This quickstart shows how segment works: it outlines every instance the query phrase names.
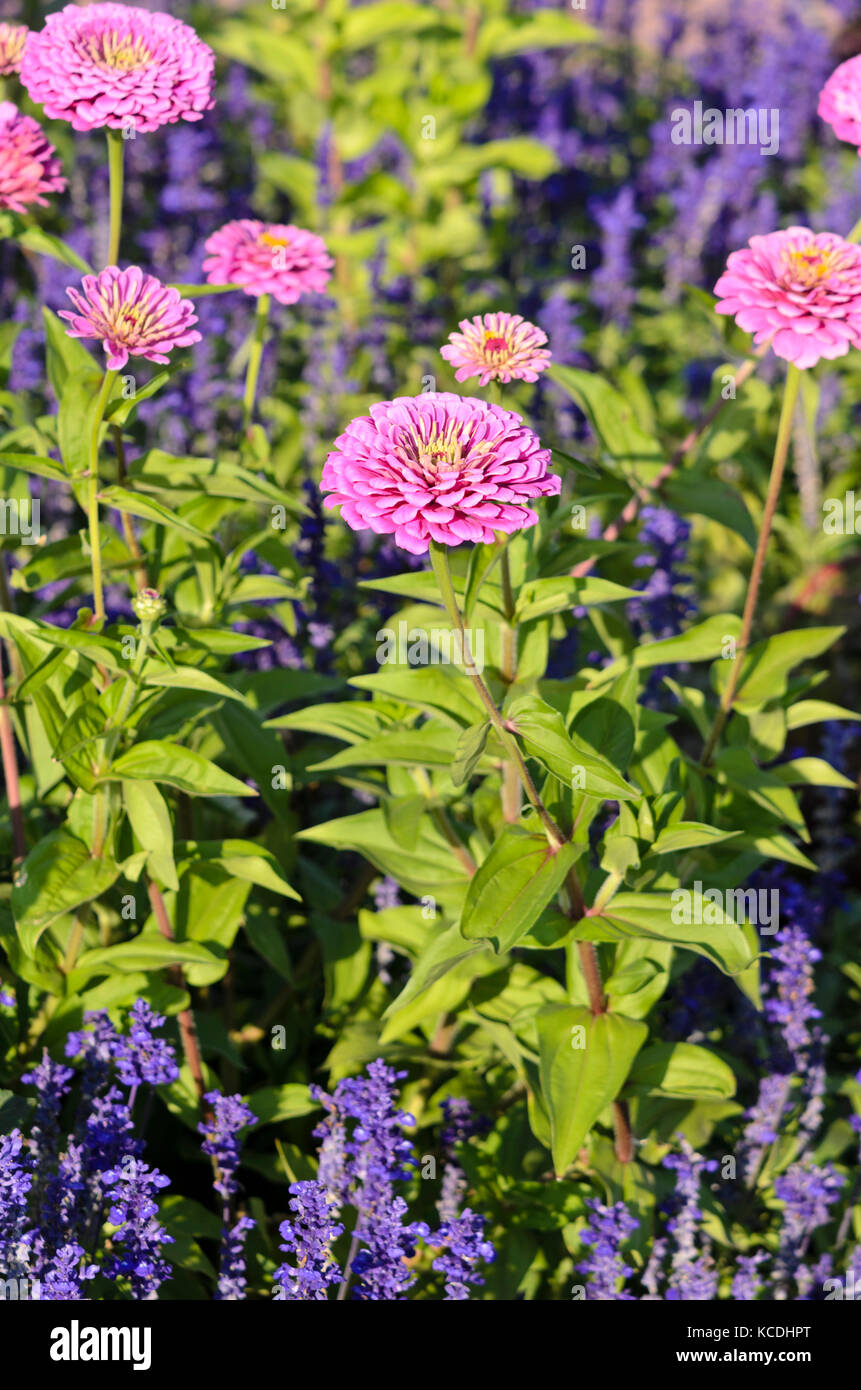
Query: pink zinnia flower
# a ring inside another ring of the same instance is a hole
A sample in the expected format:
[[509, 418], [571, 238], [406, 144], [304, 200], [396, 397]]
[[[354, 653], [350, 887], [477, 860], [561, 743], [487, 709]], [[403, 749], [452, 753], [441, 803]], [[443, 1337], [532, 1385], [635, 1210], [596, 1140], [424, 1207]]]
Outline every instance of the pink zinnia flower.
[[337, 441], [323, 468], [322, 488], [331, 494], [324, 503], [329, 508], [341, 505], [343, 519], [353, 528], [394, 535], [396, 544], [417, 555], [427, 551], [430, 538], [454, 547], [464, 541], [493, 542], [495, 530], [509, 533], [536, 523], [539, 516], [524, 503], [531, 498], [558, 494], [561, 479], [548, 471], [551, 455], [517, 415], [482, 400], [445, 393], [427, 393], [372, 405], [369, 416], [354, 419]]
[[168, 363], [168, 352], [177, 347], [185, 347], [200, 340], [201, 335], [190, 327], [198, 320], [192, 302], [182, 299], [178, 290], [166, 286], [134, 265], [124, 272], [112, 265], [96, 276], [84, 276], [81, 292], [73, 287], [66, 290], [77, 312], [61, 311], [59, 316], [69, 321], [72, 327], [66, 331], [70, 337], [100, 339], [108, 356], [108, 369], [120, 369], [126, 365], [130, 355], [143, 357], [155, 363]]
[[43, 194], [63, 191], [67, 181], [61, 175], [61, 164], [38, 122], [31, 117], [20, 113], [11, 102], [0, 102], [0, 206], [22, 214], [30, 203], [45, 205], [47, 201]]
[[837, 137], [858, 146], [861, 155], [861, 54], [839, 65], [828, 79], [819, 96], [818, 113], [827, 123], [831, 124]]
[[214, 54], [189, 26], [167, 14], [114, 3], [81, 6], [72, 4], [47, 17], [43, 30], [29, 33], [21, 66], [21, 80], [33, 100], [43, 106], [48, 117], [69, 121], [75, 130], [84, 131], [99, 127], [130, 128], [145, 133], [182, 119], [196, 122], [214, 103], [212, 96]]
[[5, 76], [13, 74], [19, 71], [28, 31], [26, 26], [16, 26], [4, 21], [0, 23], [0, 76]]
[[749, 247], [732, 253], [714, 291], [720, 298], [716, 312], [734, 316], [739, 327], [754, 334], [755, 345], [769, 341], [776, 354], [802, 368], [812, 367], [821, 357], [832, 359], [846, 354], [850, 345], [861, 344], [861, 248], [831, 233], [815, 233], [805, 227], [791, 227], [786, 230], [750, 238]]
[[479, 375], [482, 387], [492, 380], [504, 382], [517, 379], [534, 382], [551, 361], [551, 353], [540, 346], [548, 341], [546, 335], [541, 329], [517, 315], [496, 312], [460, 322], [461, 332], [449, 334], [449, 345], [441, 347], [441, 355], [456, 367], [456, 380], [461, 381]]
[[239, 283], [249, 295], [258, 296], [269, 294], [282, 304], [294, 304], [302, 295], [323, 290], [329, 278], [333, 262], [322, 239], [315, 234], [292, 225], [270, 224], [248, 219], [241, 219], [226, 224], [208, 238], [204, 248], [210, 253], [203, 264], [207, 282], [215, 284]]

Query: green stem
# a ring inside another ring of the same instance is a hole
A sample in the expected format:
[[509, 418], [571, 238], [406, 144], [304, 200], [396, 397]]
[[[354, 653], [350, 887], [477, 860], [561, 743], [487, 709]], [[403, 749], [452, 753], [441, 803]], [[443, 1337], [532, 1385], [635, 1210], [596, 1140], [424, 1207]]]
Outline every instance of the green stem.
[[243, 425], [246, 436], [250, 427], [253, 414], [270, 305], [270, 295], [264, 294], [259, 297], [257, 306], [253, 336], [249, 352], [243, 401]]
[[103, 622], [105, 617], [99, 524], [98, 503], [99, 480], [98, 471], [99, 439], [104, 415], [117, 372], [109, 370], [105, 374], [93, 410], [89, 447], [88, 514], [94, 608], [94, 619], [97, 624]]
[[85, 927], [81, 915], [75, 915], [62, 966], [63, 973], [68, 976], [74, 969], [83, 939]]
[[126, 675], [124, 688], [105, 741], [105, 770], [109, 766], [118, 741], [121, 735], [124, 723], [134, 703], [138, 689], [138, 681], [141, 673], [153, 626], [151, 621], [142, 622], [140, 635], [131, 672]]
[[109, 170], [110, 206], [109, 240], [106, 265], [116, 266], [119, 260], [123, 196], [124, 170], [124, 142], [121, 132], [108, 128], [107, 137]]
[[767, 494], [743, 613], [742, 626], [734, 660], [715, 720], [701, 758], [701, 765], [705, 767], [709, 765], [721, 734], [731, 712], [740, 681], [744, 660], [747, 652], [770, 535], [778, 501], [791, 437], [793, 418], [801, 380], [800, 370], [790, 364], [788, 368]]
[[853, 227], [846, 239], [848, 242], [856, 242], [861, 240], [861, 219], [859, 219]]
[[449, 568], [448, 548], [445, 544], [430, 540], [430, 554], [432, 565], [448, 616], [461, 637], [464, 668], [476, 689], [499, 739], [508, 755], [515, 763], [526, 794], [541, 820], [551, 844], [556, 848], [564, 842], [564, 836], [547, 811], [543, 804], [514, 737], [505, 724], [487, 687], [475, 668], [468, 637], [460, 611]]
[[[450, 620], [461, 636], [463, 664], [479, 695], [498, 737], [516, 770], [528, 798], [538, 814], [553, 850], [565, 842], [563, 833], [545, 807], [532, 779], [515, 738], [507, 727], [489, 691], [476, 670], [451, 576], [447, 545], [430, 540], [430, 558], [444, 604]], [[596, 1015], [605, 1012], [607, 1006], [596, 949], [592, 943], [580, 940], [577, 944], [578, 956], [586, 985], [591, 1011]], [[615, 1152], [622, 1163], [631, 1161], [634, 1149], [626, 1108], [619, 1102], [613, 1102], [613, 1113], [616, 1135]], [[575, 922], [588, 914], [575, 865], [567, 873], [564, 886], [568, 904], [568, 914]]]
[[[109, 769], [126, 719], [134, 703], [138, 689], [138, 683], [154, 623], [150, 621], [142, 621], [140, 635], [131, 672], [126, 675], [126, 682], [115, 714], [105, 737], [101, 765], [104, 772]], [[95, 791], [93, 840], [92, 852], [94, 857], [99, 858], [103, 852], [109, 824], [109, 787], [98, 785]]]
[[[501, 634], [501, 674], [509, 688], [517, 680], [517, 629], [514, 617], [516, 606], [512, 587], [510, 561], [508, 549], [508, 537], [502, 537], [502, 549], [500, 561], [505, 620]], [[509, 823], [516, 823], [520, 816], [522, 807], [521, 785], [516, 764], [507, 760], [503, 770], [502, 803], [504, 820]]]

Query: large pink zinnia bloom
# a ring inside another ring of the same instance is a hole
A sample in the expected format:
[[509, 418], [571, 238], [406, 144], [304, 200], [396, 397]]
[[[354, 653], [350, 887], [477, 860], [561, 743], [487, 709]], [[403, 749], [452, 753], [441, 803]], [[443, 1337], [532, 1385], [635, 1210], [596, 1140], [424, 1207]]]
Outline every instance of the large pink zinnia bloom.
[[70, 337], [100, 339], [107, 354], [108, 369], [120, 369], [125, 366], [130, 356], [140, 356], [157, 363], [168, 363], [170, 350], [199, 342], [201, 335], [190, 327], [198, 320], [192, 302], [182, 298], [178, 290], [166, 286], [134, 265], [124, 272], [112, 265], [96, 276], [84, 276], [81, 291], [70, 287], [66, 291], [77, 312], [61, 311], [59, 316], [69, 321], [72, 327], [66, 331]]
[[28, 32], [26, 26], [16, 26], [4, 21], [0, 23], [0, 76], [12, 75], [20, 70], [21, 61]]
[[493, 379], [506, 383], [515, 378], [534, 382], [551, 361], [551, 353], [541, 347], [547, 340], [546, 334], [539, 328], [518, 315], [495, 312], [459, 322], [460, 332], [449, 335], [449, 344], [441, 348], [441, 353], [456, 369], [456, 380], [461, 381], [479, 375], [482, 387]]
[[214, 53], [187, 25], [167, 14], [114, 3], [81, 6], [72, 4], [47, 18], [43, 30], [29, 33], [21, 66], [21, 80], [33, 100], [43, 106], [48, 117], [69, 121], [75, 130], [84, 131], [99, 127], [130, 128], [145, 133], [182, 119], [196, 122], [213, 104]]
[[749, 247], [732, 253], [714, 291], [720, 297], [716, 312], [733, 316], [743, 330], [754, 333], [755, 345], [769, 341], [776, 354], [802, 368], [812, 367], [821, 358], [832, 359], [846, 354], [850, 345], [861, 345], [861, 248], [831, 233], [816, 233], [804, 227], [791, 227], [786, 230], [750, 238]]
[[548, 472], [551, 456], [518, 415], [478, 399], [446, 393], [427, 393], [372, 405], [369, 416], [353, 419], [325, 462], [322, 479], [326, 507], [341, 506], [343, 519], [353, 528], [393, 535], [397, 545], [417, 555], [427, 551], [430, 539], [454, 546], [466, 541], [493, 542], [495, 531], [512, 532], [536, 523], [539, 516], [525, 504], [531, 498], [558, 494], [561, 479]]
[[828, 79], [819, 96], [818, 113], [827, 123], [831, 124], [837, 137], [856, 145], [861, 155], [861, 54], [839, 65]]
[[47, 201], [43, 194], [63, 191], [67, 181], [61, 175], [61, 164], [38, 122], [31, 117], [23, 114], [10, 102], [0, 102], [0, 206], [22, 214], [31, 203], [45, 205]]
[[284, 305], [293, 304], [303, 295], [321, 291], [329, 280], [333, 262], [321, 237], [292, 225], [269, 224], [249, 219], [241, 219], [226, 224], [208, 238], [204, 247], [209, 254], [203, 264], [207, 282], [215, 284], [239, 284], [249, 294], [257, 297], [268, 294]]

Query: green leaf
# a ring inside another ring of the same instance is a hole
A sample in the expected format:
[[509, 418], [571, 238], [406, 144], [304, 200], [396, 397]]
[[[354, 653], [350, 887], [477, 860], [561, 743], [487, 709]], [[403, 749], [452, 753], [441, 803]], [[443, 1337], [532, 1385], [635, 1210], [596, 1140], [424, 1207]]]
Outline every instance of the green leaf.
[[249, 1107], [257, 1117], [258, 1124], [266, 1125], [304, 1116], [320, 1108], [320, 1102], [312, 1099], [308, 1085], [296, 1083], [289, 1083], [281, 1086], [263, 1087], [246, 1098]]
[[484, 59], [496, 59], [541, 48], [567, 48], [573, 44], [597, 39], [597, 32], [580, 18], [574, 18], [570, 11], [551, 8], [534, 12], [527, 16], [508, 10], [504, 16], [490, 16], [483, 21], [478, 36], [478, 54]]
[[861, 715], [829, 702], [814, 700], [802, 700], [789, 707], [786, 712], [787, 728], [791, 730], [818, 722], [832, 720], [844, 720], [861, 721]]
[[65, 242], [37, 226], [32, 225], [17, 233], [15, 237], [19, 244], [27, 249], [50, 257], [74, 269], [80, 270], [84, 274], [91, 275], [95, 273], [88, 263], [83, 259]]
[[100, 742], [104, 735], [105, 727], [105, 712], [93, 698], [78, 706], [64, 724], [53, 749], [53, 757], [63, 764], [64, 770], [74, 783], [89, 794], [95, 790], [101, 753]]
[[632, 666], [639, 669], [660, 665], [713, 659], [722, 655], [728, 644], [728, 639], [738, 638], [741, 627], [741, 619], [732, 613], [713, 616], [687, 630], [682, 636], [663, 639], [656, 642], [640, 644], [595, 675], [589, 682], [590, 686], [602, 685], [618, 676]]
[[141, 675], [142, 685], [195, 690], [243, 703], [247, 702], [242, 694], [198, 667], [187, 665], [179, 665], [172, 668], [163, 662], [151, 659], [145, 662]]
[[615, 390], [600, 374], [571, 367], [553, 364], [546, 373], [570, 395], [585, 413], [608, 455], [619, 467], [613, 471], [647, 477], [649, 472], [642, 473], [642, 465], [652, 465], [654, 470], [665, 462], [665, 453], [660, 443], [640, 427], [633, 410], [625, 396]]
[[273, 855], [261, 845], [240, 839], [227, 839], [210, 841], [188, 841], [177, 844], [177, 855], [192, 864], [204, 863], [218, 865], [230, 875], [252, 883], [285, 897], [299, 900], [299, 895], [289, 883], [280, 865]]
[[184, 297], [201, 297], [233, 291], [244, 291], [244, 287], [236, 283], [229, 283], [221, 285], [209, 284], [177, 283], [172, 283], [167, 287], [176, 289]]
[[376, 765], [416, 767], [451, 767], [459, 740], [454, 729], [437, 724], [427, 724], [420, 728], [394, 728], [362, 743], [354, 744], [324, 760], [310, 765], [309, 771], [316, 772], [336, 771], [345, 768]]
[[348, 8], [340, 25], [339, 44], [347, 51], [369, 47], [392, 37], [404, 42], [409, 34], [422, 32], [439, 26], [453, 27], [454, 19], [444, 15], [434, 7], [426, 7], [402, 0], [378, 0], [359, 9]]
[[696, 514], [701, 515], [726, 527], [741, 537], [751, 550], [755, 549], [757, 542], [757, 531], [744, 500], [736, 490], [720, 480], [682, 474], [665, 482], [663, 489], [668, 505], [684, 515]]
[[93, 858], [86, 844], [63, 829], [47, 833], [26, 857], [18, 872], [17, 881], [12, 889], [10, 904], [23, 948], [31, 957], [41, 935], [53, 921], [98, 897], [113, 885], [119, 873], [119, 867], [107, 857]]
[[133, 393], [129, 395], [123, 394], [111, 401], [105, 412], [105, 420], [112, 425], [124, 426], [132, 420], [139, 404], [155, 396], [171, 379], [178, 369], [178, 365], [173, 363], [161, 368], [145, 384], [138, 386], [135, 378]]
[[636, 733], [634, 722], [627, 709], [614, 698], [600, 697], [592, 701], [575, 715], [571, 727], [573, 736], [583, 741], [594, 749], [600, 749], [603, 756], [620, 772], [626, 770], [630, 764], [635, 745]]
[[451, 766], [451, 778], [453, 785], [457, 787], [465, 785], [474, 773], [484, 752], [491, 727], [489, 720], [471, 726], [464, 730], [458, 740], [453, 762]]
[[127, 674], [129, 664], [123, 660], [120, 644], [104, 636], [79, 627], [68, 629], [60, 628], [15, 614], [0, 610], [0, 633], [13, 639], [20, 645], [20, 635], [24, 634], [52, 648], [59, 648], [75, 652], [93, 662], [104, 666], [116, 673]]
[[388, 831], [383, 812], [376, 808], [301, 830], [295, 837], [302, 842], [306, 840], [343, 850], [357, 850], [383, 873], [391, 875], [410, 893], [419, 898], [430, 897], [438, 903], [460, 910], [467, 880], [465, 868], [452, 853], [451, 847], [428, 817], [421, 818], [416, 846], [406, 851]]
[[493, 961], [493, 969], [499, 966], [486, 941], [482, 940], [471, 943], [465, 942], [457, 925], [447, 930], [434, 936], [415, 962], [409, 980], [399, 996], [385, 1010], [383, 1017], [388, 1019], [465, 961], [474, 957], [483, 957], [488, 962]]
[[714, 770], [719, 780], [744, 793], [770, 814], [789, 824], [804, 840], [809, 841], [809, 836], [803, 816], [795, 796], [774, 770], [767, 771], [759, 768], [747, 748], [731, 747], [721, 751], [714, 763]]
[[24, 453], [0, 451], [0, 467], [7, 467], [20, 470], [34, 475], [48, 478], [54, 481], [68, 483], [66, 471], [52, 459]]
[[7, 1089], [0, 1089], [0, 1134], [8, 1135], [12, 1129], [26, 1126], [32, 1109], [32, 1103], [29, 1098], [17, 1095]]
[[260, 502], [265, 501], [283, 506], [289, 514], [302, 514], [305, 508], [267, 479], [236, 463], [197, 457], [175, 456], [153, 448], [131, 466], [128, 477], [138, 491], [142, 489], [165, 492], [174, 496], [181, 493], [193, 498], [203, 493], [208, 496]]
[[532, 580], [524, 585], [519, 596], [515, 617], [518, 622], [525, 623], [535, 618], [570, 610], [575, 607], [588, 607], [608, 602], [615, 602], [640, 597], [639, 592], [607, 580], [590, 576], [578, 578], [563, 576], [555, 578]]
[[208, 544], [212, 544], [212, 538], [196, 526], [160, 503], [150, 498], [145, 498], [120, 486], [109, 486], [100, 489], [99, 498], [102, 504], [147, 521], [177, 530]]
[[212, 954], [211, 963], [191, 965], [186, 972], [189, 985], [203, 987], [223, 977], [229, 967], [229, 954], [241, 925], [251, 886], [248, 881], [229, 875], [221, 866], [199, 861], [185, 866], [180, 875], [180, 890], [166, 903], [174, 925], [174, 934], [178, 941], [192, 940], [206, 947]]
[[292, 824], [293, 814], [289, 792], [273, 774], [276, 769], [285, 765], [285, 756], [283, 744], [277, 735], [261, 726], [257, 712], [231, 701], [212, 713], [213, 726], [224, 743], [228, 759], [234, 767], [239, 768], [256, 783], [264, 800], [278, 822], [283, 825]]
[[338, 701], [320, 705], [308, 706], [265, 722], [264, 730], [297, 729], [338, 739], [352, 744], [380, 733], [384, 721], [381, 710], [371, 702]]
[[539, 1048], [541, 1088], [550, 1119], [553, 1161], [556, 1174], [561, 1178], [578, 1153], [594, 1123], [622, 1089], [634, 1059], [648, 1036], [646, 1024], [612, 1013], [593, 1014], [589, 1008], [566, 1005], [552, 1005], [541, 1009], [536, 1018]]
[[46, 337], [47, 368], [49, 381], [57, 401], [61, 401], [66, 380], [70, 374], [80, 372], [98, 375], [98, 366], [80, 340], [68, 336], [64, 323], [49, 309], [43, 306], [42, 313]]
[[657, 854], [675, 853], [690, 848], [710, 845], [730, 839], [743, 832], [739, 831], [728, 831], [709, 825], [696, 822], [678, 821], [661, 831], [651, 847], [651, 852]]
[[98, 971], [143, 972], [156, 971], [172, 965], [218, 965], [217, 958], [204, 946], [192, 941], [172, 941], [154, 932], [144, 932], [131, 940], [107, 947], [86, 951], [79, 957], [74, 974], [87, 978]]
[[[48, 584], [91, 575], [91, 561], [82, 544], [82, 537], [78, 532], [56, 541], [49, 541], [30, 550], [30, 559], [20, 568], [13, 571], [11, 578], [13, 587], [32, 592]], [[112, 577], [135, 567], [136, 563], [123, 542], [107, 523], [101, 523], [99, 528], [104, 573]], [[46, 625], [43, 630], [51, 631]]]
[[167, 804], [154, 782], [127, 780], [122, 783], [123, 799], [132, 829], [139, 843], [148, 853], [152, 873], [159, 883], [172, 890], [177, 890], [179, 886], [173, 855], [173, 829]]
[[[742, 713], [753, 712], [768, 701], [779, 697], [786, 693], [789, 671], [801, 662], [819, 657], [833, 645], [847, 630], [843, 627], [821, 627], [782, 632], [752, 646], [744, 659], [737, 692], [734, 701], [734, 708]], [[727, 662], [715, 669], [715, 685], [721, 693], [728, 682], [731, 663]]]
[[[419, 165], [417, 174], [425, 193], [436, 192], [454, 184], [467, 184], [488, 169], [499, 168], [506, 169], [526, 179], [543, 180], [559, 168], [559, 158], [549, 146], [529, 135], [484, 141], [478, 144], [460, 143], [455, 150], [437, 158], [432, 151], [426, 162]], [[461, 217], [466, 209], [460, 209]]]
[[176, 1238], [201, 1237], [216, 1241], [220, 1240], [222, 1233], [222, 1221], [220, 1216], [192, 1199], [174, 1193], [161, 1195], [159, 1202], [159, 1220], [168, 1232]]
[[617, 893], [599, 914], [585, 918], [577, 925], [576, 936], [580, 939], [596, 941], [620, 941], [646, 938], [683, 946], [711, 960], [726, 974], [738, 975], [751, 964], [752, 954], [742, 929], [722, 912], [718, 922], [703, 921], [705, 907], [713, 906], [692, 890], [683, 890], [689, 893], [687, 901], [693, 921], [673, 920], [682, 917], [686, 902], [669, 893]]
[[102, 780], [130, 779], [163, 782], [191, 795], [210, 796], [256, 796], [256, 792], [195, 751], [165, 740], [141, 741], [115, 760]]
[[854, 790], [856, 785], [851, 779], [845, 776], [823, 759], [816, 757], [801, 757], [775, 765], [771, 770], [777, 778], [788, 785], [828, 786]]
[[628, 1086], [640, 1094], [654, 1094], [676, 1098], [731, 1099], [736, 1093], [736, 1081], [732, 1069], [720, 1058], [704, 1047], [682, 1042], [652, 1044], [641, 1052], [634, 1063], [628, 1078]]
[[562, 715], [538, 697], [529, 696], [514, 702], [507, 711], [507, 716], [528, 756], [534, 758], [568, 788], [574, 786], [588, 796], [619, 800], [641, 800], [641, 792], [622, 778], [611, 763], [574, 735], [568, 735]]
[[470, 881], [461, 920], [461, 933], [465, 939], [491, 939], [498, 953], [507, 952], [526, 934], [561, 887], [568, 872], [582, 851], [582, 847], [568, 842], [553, 851], [545, 835], [530, 833], [517, 826], [506, 826]]
[[438, 714], [453, 723], [458, 722], [472, 726], [484, 713], [484, 707], [469, 678], [452, 666], [421, 666], [406, 670], [390, 663], [377, 674], [352, 678], [348, 684], [358, 689], [371, 691], [375, 695], [385, 695], [430, 713]]
[[79, 477], [88, 471], [90, 466], [89, 443], [96, 421], [96, 410], [102, 379], [92, 360], [88, 359], [88, 366], [68, 374], [64, 380], [57, 421], [59, 447], [66, 472], [72, 477]]
[[463, 599], [462, 611], [465, 623], [468, 623], [483, 584], [501, 556], [501, 549], [497, 543], [477, 543], [472, 547]]

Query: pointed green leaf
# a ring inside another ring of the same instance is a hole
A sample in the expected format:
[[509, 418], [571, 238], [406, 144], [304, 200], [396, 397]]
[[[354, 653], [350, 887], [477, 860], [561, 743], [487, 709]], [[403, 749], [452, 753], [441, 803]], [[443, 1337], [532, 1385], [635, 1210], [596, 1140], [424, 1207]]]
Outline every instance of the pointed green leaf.
[[195, 751], [165, 740], [141, 741], [113, 762], [103, 780], [122, 780], [127, 778], [166, 783], [192, 795], [211, 796], [257, 796], [255, 791]]
[[634, 1059], [648, 1036], [646, 1024], [612, 1013], [594, 1014], [585, 1006], [551, 1005], [541, 1010], [536, 1018], [539, 1048], [541, 1088], [550, 1119], [554, 1168], [558, 1177], [562, 1177], [578, 1153], [594, 1123], [622, 1089]]
[[470, 726], [459, 737], [451, 770], [451, 779], [454, 786], [458, 787], [466, 784], [474, 773], [484, 752], [491, 726], [488, 721]]
[[31, 957], [42, 933], [55, 920], [98, 897], [113, 885], [119, 873], [118, 866], [107, 857], [93, 858], [86, 844], [63, 829], [48, 833], [27, 856], [20, 868], [11, 895], [11, 907], [23, 948]]
[[[617, 893], [598, 915], [585, 917], [577, 926], [576, 935], [580, 940], [613, 941], [647, 938], [683, 946], [712, 960], [724, 973], [738, 975], [751, 964], [752, 954], [742, 929], [724, 912], [692, 890], [674, 890], [674, 893]], [[687, 898], [679, 897], [679, 893], [687, 893]], [[693, 919], [685, 922], [685, 915]], [[712, 923], [711, 915], [718, 919]]]
[[461, 921], [461, 933], [465, 939], [491, 939], [498, 953], [507, 952], [526, 934], [561, 887], [567, 874], [582, 851], [582, 846], [567, 842], [554, 851], [544, 834], [534, 834], [515, 826], [506, 826], [470, 881]]
[[641, 800], [640, 790], [626, 782], [609, 761], [576, 736], [568, 734], [561, 714], [536, 696], [529, 696], [515, 702], [507, 711], [507, 716], [528, 756], [534, 758], [568, 788], [574, 787], [588, 796], [619, 800]]

